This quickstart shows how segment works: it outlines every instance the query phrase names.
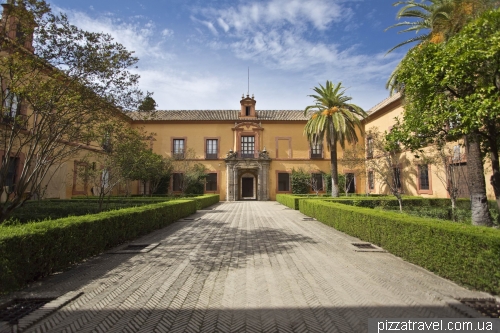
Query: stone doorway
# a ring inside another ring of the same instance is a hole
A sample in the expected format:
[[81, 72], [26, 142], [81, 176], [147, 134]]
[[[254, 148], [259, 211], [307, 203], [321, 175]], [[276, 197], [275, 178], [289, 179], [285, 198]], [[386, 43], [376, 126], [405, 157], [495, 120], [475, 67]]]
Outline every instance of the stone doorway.
[[245, 172], [247, 173], [242, 174], [240, 180], [241, 178], [240, 185], [240, 194], [239, 198], [242, 200], [256, 200], [257, 198], [257, 190], [256, 192], [257, 186], [257, 176], [250, 172]]
[[249, 198], [253, 198], [253, 184], [254, 180], [253, 178], [245, 177], [246, 178], [242, 178], [242, 198], [244, 199]]

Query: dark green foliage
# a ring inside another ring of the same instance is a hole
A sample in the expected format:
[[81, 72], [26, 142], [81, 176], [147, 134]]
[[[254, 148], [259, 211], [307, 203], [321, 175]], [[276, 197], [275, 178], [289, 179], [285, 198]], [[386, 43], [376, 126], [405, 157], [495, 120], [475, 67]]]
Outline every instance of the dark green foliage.
[[299, 168], [298, 170], [292, 169], [291, 180], [292, 193], [295, 194], [308, 194], [310, 190], [310, 187], [308, 183], [311, 177], [310, 173], [306, 173], [303, 169]]
[[169, 185], [170, 179], [170, 175], [163, 177], [160, 181], [158, 186], [156, 190], [153, 194], [161, 194], [165, 195], [168, 194]]
[[[98, 198], [94, 197], [87, 199], [57, 200], [28, 201], [20, 208], [13, 212], [10, 220], [4, 222], [5, 226], [11, 224], [15, 221], [22, 223], [46, 220], [47, 219], [57, 219], [72, 216], [79, 216], [89, 214], [95, 214], [100, 212]], [[161, 202], [173, 199], [165, 197], [145, 200], [142, 197], [138, 198], [113, 198], [109, 200], [105, 200], [103, 207], [105, 211], [145, 205], [157, 202]]]
[[158, 106], [155, 100], [148, 94], [142, 101], [138, 108], [140, 112], [141, 111], [155, 111], [157, 106]]
[[217, 194], [208, 194], [206, 195], [194, 197], [194, 201], [195, 199], [197, 204], [197, 209], [202, 209], [213, 205], [219, 202], [221, 197]]
[[[346, 178], [345, 174], [340, 174], [338, 175], [339, 181], [339, 192], [341, 195], [346, 193]], [[330, 189], [329, 194], [331, 191], [331, 181], [328, 183], [330, 183], [328, 188]]]
[[351, 206], [332, 202], [325, 202], [321, 200], [301, 200], [300, 205], [300, 211], [305, 214], [350, 235], [380, 246], [391, 253], [419, 266], [423, 267], [443, 277], [473, 288], [496, 294], [500, 293], [500, 230], [484, 227], [472, 226], [437, 220], [408, 216], [398, 213]]
[[166, 226], [178, 219], [195, 213], [197, 204], [195, 200], [182, 199], [175, 201], [156, 203], [150, 205], [100, 213], [92, 215], [81, 216], [21, 225], [0, 227], [0, 282], [0, 292], [18, 289], [28, 283], [53, 273], [64, 269], [86, 258], [103, 252], [124, 242], [131, 240], [155, 230]]

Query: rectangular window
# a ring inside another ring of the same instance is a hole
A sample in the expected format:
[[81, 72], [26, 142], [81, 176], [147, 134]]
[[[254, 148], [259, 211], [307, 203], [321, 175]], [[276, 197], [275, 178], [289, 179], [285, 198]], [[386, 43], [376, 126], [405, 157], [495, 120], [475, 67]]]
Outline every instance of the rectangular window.
[[286, 192], [290, 191], [290, 174], [288, 173], [278, 173], [278, 191], [281, 191]]
[[323, 175], [320, 173], [313, 173], [311, 176], [311, 187], [313, 191], [323, 191]]
[[242, 136], [241, 139], [241, 157], [244, 158], [252, 158], [254, 157], [255, 145], [255, 137], [253, 136]]
[[245, 114], [246, 116], [250, 116], [250, 109], [251, 107], [250, 106], [246, 106], [245, 109]]
[[206, 159], [217, 159], [218, 157], [218, 140], [216, 139], [207, 139], [206, 142]]
[[318, 144], [312, 144], [311, 147], [311, 158], [322, 158], [322, 144], [320, 143], [316, 143]]
[[355, 174], [353, 173], [346, 173], [345, 176], [345, 189], [346, 193], [356, 193]]
[[174, 172], [172, 182], [173, 180], [172, 186], [172, 190], [175, 192], [180, 192], [182, 191], [183, 179], [183, 174], [181, 173], [175, 173]]
[[429, 176], [429, 170], [428, 165], [420, 165], [418, 166], [419, 176], [419, 184], [420, 190], [428, 190], [430, 189]]
[[4, 109], [5, 109], [4, 114], [4, 118], [8, 118], [12, 119], [17, 116], [20, 110], [20, 103], [18, 95], [12, 92], [8, 89], [5, 90], [5, 94]]
[[217, 173], [208, 173], [206, 179], [206, 184], [205, 189], [207, 192], [210, 191], [217, 191]]
[[[17, 175], [17, 170], [19, 163], [19, 158], [10, 157], [8, 163], [9, 163], [7, 169], [7, 175], [5, 181], [5, 186], [8, 186], [8, 190], [9, 192], [13, 192], [15, 187]], [[3, 161], [5, 164], [5, 158], [4, 156]]]
[[174, 158], [184, 158], [185, 140], [183, 139], [174, 139], [173, 142], [173, 154]]
[[368, 138], [367, 141], [367, 158], [369, 158], [369, 159], [373, 158], [373, 138]]
[[401, 179], [400, 168], [398, 167], [394, 168], [393, 169], [393, 174], [394, 180], [393, 178], [395, 188], [400, 189], [401, 189]]
[[374, 183], [374, 173], [373, 171], [369, 171], [368, 174], [368, 185], [370, 190], [373, 190], [375, 188]]

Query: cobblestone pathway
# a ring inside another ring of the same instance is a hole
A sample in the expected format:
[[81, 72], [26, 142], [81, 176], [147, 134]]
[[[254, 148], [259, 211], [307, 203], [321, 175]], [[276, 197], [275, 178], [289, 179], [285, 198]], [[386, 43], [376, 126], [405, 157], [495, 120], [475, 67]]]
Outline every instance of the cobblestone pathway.
[[274, 202], [237, 202], [220, 204], [212, 210], [200, 211], [192, 217], [201, 219], [188, 222], [179, 222], [142, 238], [136, 242], [161, 242], [159, 246], [146, 254], [103, 254], [67, 272], [53, 276], [27, 291], [35, 294], [80, 291], [84, 294], [32, 327], [27, 332], [367, 332], [367, 318], [422, 317], [459, 317], [463, 316], [445, 302], [454, 297], [488, 297], [489, 295], [467, 290], [387, 253], [355, 252], [350, 243], [357, 240], [316, 221], [304, 221], [302, 214]]

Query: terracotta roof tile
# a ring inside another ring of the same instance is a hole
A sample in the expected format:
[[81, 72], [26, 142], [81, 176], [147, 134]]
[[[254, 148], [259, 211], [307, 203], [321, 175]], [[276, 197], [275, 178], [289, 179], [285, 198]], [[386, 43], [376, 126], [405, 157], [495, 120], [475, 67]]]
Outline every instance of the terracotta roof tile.
[[400, 98], [401, 98], [401, 93], [397, 93], [385, 99], [367, 111], [368, 114], [370, 115], [378, 111], [384, 107], [397, 100]]
[[[133, 120], [143, 120], [145, 115], [147, 120], [169, 120], [173, 121], [180, 120], [188, 121], [190, 120], [219, 121], [223, 120], [236, 121], [240, 120], [239, 115], [240, 110], [159, 110], [154, 112], [152, 116], [148, 118], [144, 112], [133, 112], [126, 115], [130, 116]], [[272, 120], [295, 121], [306, 121], [310, 118], [304, 115], [304, 110], [256, 110], [257, 120]]]

